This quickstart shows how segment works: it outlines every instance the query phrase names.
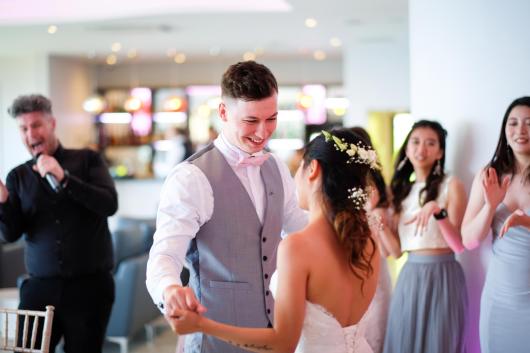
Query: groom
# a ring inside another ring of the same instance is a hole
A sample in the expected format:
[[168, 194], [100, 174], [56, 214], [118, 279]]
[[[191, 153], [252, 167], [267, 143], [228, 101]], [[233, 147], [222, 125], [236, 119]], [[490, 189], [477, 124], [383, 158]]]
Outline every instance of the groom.
[[[292, 179], [285, 164], [275, 156], [263, 150], [276, 128], [278, 111], [278, 88], [276, 79], [268, 68], [252, 60], [231, 65], [222, 77], [222, 100], [217, 110], [222, 123], [222, 132], [215, 141], [173, 169], [163, 185], [157, 217], [157, 227], [147, 269], [147, 287], [154, 301], [165, 313], [170, 324], [176, 309], [192, 310], [219, 321], [235, 325], [254, 327], [272, 327], [274, 304], [268, 284], [276, 266], [276, 252], [282, 228], [289, 233], [304, 227], [307, 221], [305, 214], [298, 208]], [[210, 336], [195, 334], [186, 337], [185, 353], [219, 353], [246, 352]], [[190, 271], [190, 287], [182, 287], [179, 276], [185, 260]]]

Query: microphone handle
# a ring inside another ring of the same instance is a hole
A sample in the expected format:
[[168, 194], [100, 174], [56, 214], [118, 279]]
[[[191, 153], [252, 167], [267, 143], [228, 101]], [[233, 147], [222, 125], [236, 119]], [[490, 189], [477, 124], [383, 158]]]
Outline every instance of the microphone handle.
[[[62, 187], [54, 175], [50, 173], [45, 173], [45, 178], [50, 186], [54, 192], [58, 193], [62, 191]], [[43, 154], [39, 152], [38, 154], [34, 156], [34, 162], [36, 165], [38, 158]]]
[[52, 189], [57, 193], [58, 193], [62, 190], [62, 186], [61, 185], [53, 174], [50, 173], [46, 173], [45, 178]]

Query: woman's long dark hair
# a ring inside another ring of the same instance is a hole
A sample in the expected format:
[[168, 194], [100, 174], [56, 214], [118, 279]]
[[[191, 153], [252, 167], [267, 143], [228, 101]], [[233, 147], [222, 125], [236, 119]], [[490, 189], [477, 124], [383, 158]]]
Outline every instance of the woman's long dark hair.
[[437, 135], [440, 148], [443, 152], [442, 156], [439, 163], [441, 168], [440, 173], [434, 173], [436, 166], [438, 162], [434, 163], [430, 171], [426, 181], [425, 186], [419, 193], [419, 203], [421, 206], [430, 201], [434, 200], [438, 197], [439, 187], [445, 176], [444, 168], [445, 164], [445, 152], [447, 131], [438, 122], [426, 120], [420, 120], [413, 125], [404, 142], [399, 152], [395, 163], [394, 174], [391, 181], [391, 189], [393, 197], [392, 204], [398, 214], [402, 209], [402, 202], [408, 195], [412, 187], [413, 182], [409, 180], [414, 171], [413, 166], [406, 156], [406, 150], [411, 135], [413, 131], [419, 128], [428, 128], [434, 131]]
[[[377, 204], [374, 206], [377, 208], [385, 208], [389, 206], [389, 200], [385, 181], [383, 176], [380, 170], [376, 169], [370, 169], [370, 175], [379, 195], [379, 199]], [[352, 131], [362, 138], [364, 144], [369, 147], [373, 149], [373, 144], [369, 134], [364, 128], [360, 127], [355, 127], [351, 128], [351, 132]]]
[[[487, 166], [495, 169], [499, 178], [499, 182], [503, 174], [511, 174], [512, 177], [516, 172], [516, 168], [515, 157], [511, 148], [508, 143], [506, 136], [506, 125], [510, 114], [513, 109], [518, 106], [525, 106], [530, 108], [530, 97], [526, 96], [514, 100], [508, 107], [506, 111], [502, 122], [500, 134], [497, 146], [493, 157]], [[525, 183], [530, 181], [530, 171], [528, 168], [524, 173], [524, 177]]]
[[[373, 272], [371, 261], [375, 252], [375, 243], [371, 236], [365, 207], [357, 207], [352, 200], [348, 198], [349, 193], [348, 189], [357, 188], [366, 190], [369, 183], [369, 165], [355, 162], [348, 163], [349, 157], [347, 153], [336, 149], [333, 141], [326, 142], [324, 137], [321, 133], [307, 145], [303, 157], [303, 168], [307, 168], [312, 160], [318, 160], [322, 173], [322, 193], [324, 206], [328, 220], [334, 229], [338, 239], [345, 249], [353, 266], [354, 274], [364, 282], [363, 278], [356, 270], [363, 272], [368, 276]], [[348, 129], [335, 129], [329, 132], [349, 144], [365, 145], [360, 137]], [[365, 251], [368, 243], [372, 244], [373, 252], [369, 253]]]

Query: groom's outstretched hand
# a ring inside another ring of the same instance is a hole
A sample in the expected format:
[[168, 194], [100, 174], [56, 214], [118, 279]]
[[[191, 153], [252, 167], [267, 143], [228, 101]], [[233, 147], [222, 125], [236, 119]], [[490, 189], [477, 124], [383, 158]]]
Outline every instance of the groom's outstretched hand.
[[196, 297], [192, 289], [188, 287], [184, 287], [177, 285], [172, 285], [167, 287], [164, 291], [164, 305], [167, 317], [173, 317], [178, 315], [182, 310], [191, 311], [201, 314], [205, 313], [208, 309], [202, 305]]

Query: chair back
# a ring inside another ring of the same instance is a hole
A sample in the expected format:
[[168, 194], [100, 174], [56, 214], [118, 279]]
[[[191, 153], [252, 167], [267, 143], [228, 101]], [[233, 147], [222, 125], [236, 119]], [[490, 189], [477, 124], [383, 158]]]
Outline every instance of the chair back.
[[0, 349], [15, 352], [42, 353], [48, 353], [50, 344], [54, 310], [54, 306], [46, 306], [46, 311], [38, 311], [18, 309], [0, 308], [0, 324], [2, 327], [2, 334], [0, 337]]

